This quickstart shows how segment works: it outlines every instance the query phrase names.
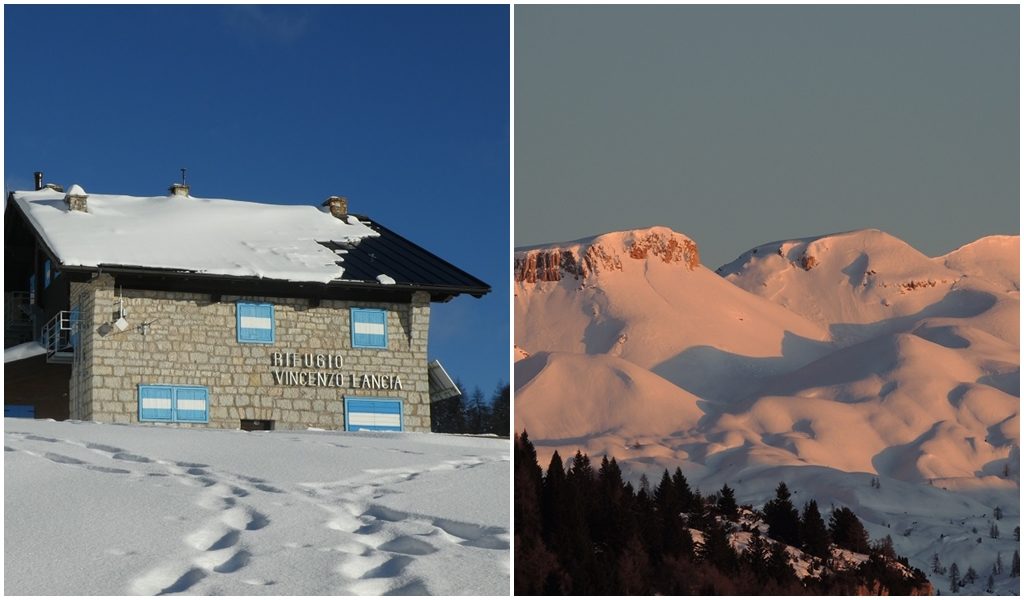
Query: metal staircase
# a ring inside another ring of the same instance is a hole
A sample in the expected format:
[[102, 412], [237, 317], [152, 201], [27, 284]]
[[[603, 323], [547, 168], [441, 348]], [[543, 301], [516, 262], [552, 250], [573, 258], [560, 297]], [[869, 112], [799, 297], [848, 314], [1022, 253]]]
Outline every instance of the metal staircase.
[[73, 316], [72, 311], [60, 311], [43, 327], [40, 342], [47, 350], [47, 363], [67, 363], [73, 362], [74, 348], [77, 342], [77, 334], [78, 320]]

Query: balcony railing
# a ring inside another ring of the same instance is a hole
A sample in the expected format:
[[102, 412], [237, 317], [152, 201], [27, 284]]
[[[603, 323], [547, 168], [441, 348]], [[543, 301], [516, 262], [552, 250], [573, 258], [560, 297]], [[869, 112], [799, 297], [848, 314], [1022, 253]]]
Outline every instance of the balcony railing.
[[47, 361], [51, 363], [70, 363], [74, 356], [74, 347], [77, 343], [78, 327], [78, 321], [71, 311], [60, 311], [43, 327], [40, 341], [47, 350]]

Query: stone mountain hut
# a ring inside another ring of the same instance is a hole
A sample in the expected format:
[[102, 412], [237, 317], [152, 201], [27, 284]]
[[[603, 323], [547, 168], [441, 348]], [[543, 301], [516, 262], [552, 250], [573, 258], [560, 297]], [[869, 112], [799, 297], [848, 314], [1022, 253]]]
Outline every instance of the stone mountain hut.
[[149, 197], [90, 194], [77, 184], [67, 190], [42, 183], [42, 173], [36, 173], [36, 190], [10, 192], [5, 210], [5, 416], [253, 429], [320, 429], [430, 431], [430, 403], [458, 393], [440, 364], [426, 359], [430, 305], [467, 293], [478, 298], [491, 291], [488, 285], [366, 216], [349, 213], [346, 198], [332, 196], [320, 205], [279, 205], [192, 197], [184, 184], [173, 184], [168, 195]]

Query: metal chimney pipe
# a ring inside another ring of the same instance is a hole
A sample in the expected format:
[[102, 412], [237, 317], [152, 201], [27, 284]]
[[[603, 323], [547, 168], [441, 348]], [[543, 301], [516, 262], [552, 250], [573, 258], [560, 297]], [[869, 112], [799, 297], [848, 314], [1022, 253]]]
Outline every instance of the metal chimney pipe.
[[43, 187], [43, 172], [39, 171], [34, 172], [35, 190], [41, 190]]

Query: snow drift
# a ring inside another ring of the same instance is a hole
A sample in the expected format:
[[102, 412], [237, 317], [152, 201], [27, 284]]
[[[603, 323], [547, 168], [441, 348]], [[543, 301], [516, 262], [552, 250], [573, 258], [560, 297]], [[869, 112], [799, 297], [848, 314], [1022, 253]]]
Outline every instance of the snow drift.
[[430, 594], [507, 595], [509, 591], [509, 441], [434, 434], [379, 434], [331, 432], [248, 432], [5, 419], [5, 595], [145, 595], [182, 593], [192, 595], [331, 595]]

